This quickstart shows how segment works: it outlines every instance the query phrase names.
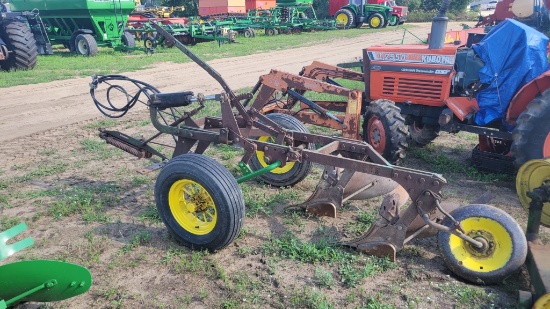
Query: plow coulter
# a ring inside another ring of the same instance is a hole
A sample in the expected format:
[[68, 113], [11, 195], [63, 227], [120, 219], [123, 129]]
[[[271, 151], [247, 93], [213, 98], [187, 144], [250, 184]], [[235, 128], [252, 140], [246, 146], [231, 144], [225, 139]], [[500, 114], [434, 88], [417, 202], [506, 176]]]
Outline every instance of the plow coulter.
[[[216, 251], [228, 246], [237, 236], [244, 222], [244, 199], [238, 184], [256, 177], [275, 186], [291, 186], [302, 180], [309, 172], [313, 163], [324, 165], [325, 169], [315, 191], [306, 202], [288, 207], [301, 208], [310, 213], [335, 217], [343, 202], [347, 200], [385, 196], [379, 210], [379, 217], [362, 236], [344, 244], [366, 253], [395, 259], [397, 251], [414, 238], [432, 231], [439, 233], [439, 245], [445, 261], [451, 270], [467, 280], [486, 283], [497, 282], [514, 272], [524, 263], [527, 250], [526, 242], [520, 227], [508, 214], [494, 207], [478, 204], [450, 209], [442, 202], [441, 190], [447, 182], [441, 175], [392, 165], [366, 142], [344, 137], [332, 137], [310, 133], [302, 123], [290, 115], [282, 113], [263, 114], [262, 109], [272, 97], [272, 92], [280, 87], [286, 91], [297, 88], [343, 96], [349, 106], [361, 106], [362, 93], [321, 81], [277, 71], [264, 76], [251, 93], [236, 95], [219, 74], [175, 39], [174, 45], [211, 75], [222, 86], [224, 93], [208, 96], [191, 92], [162, 93], [153, 86], [121, 76], [102, 76], [93, 78], [90, 90], [96, 104], [104, 114], [114, 117], [121, 117], [145, 95], [152, 124], [159, 132], [148, 139], [136, 139], [121, 133], [102, 130], [101, 136], [112, 144], [139, 157], [158, 157], [162, 162], [156, 167], [162, 167], [155, 184], [155, 200], [160, 216], [168, 229], [181, 243], [194, 249]], [[245, 150], [239, 166], [242, 176], [235, 178], [227, 169], [203, 153], [213, 142], [241, 147]], [[327, 112], [323, 113], [323, 108], [302, 97], [298, 91], [291, 90], [291, 96], [318, 114], [340, 125], [359, 126]], [[115, 107], [107, 96], [108, 105], [102, 104], [95, 96], [96, 89], [106, 88], [108, 93], [120, 91], [128, 100], [123, 107]], [[172, 157], [157, 152], [149, 145], [164, 134], [174, 141]], [[195, 119], [196, 114], [212, 103], [220, 105], [221, 115]], [[116, 80], [137, 85], [137, 92], [131, 96]], [[162, 27], [153, 25], [162, 36], [171, 37]]]

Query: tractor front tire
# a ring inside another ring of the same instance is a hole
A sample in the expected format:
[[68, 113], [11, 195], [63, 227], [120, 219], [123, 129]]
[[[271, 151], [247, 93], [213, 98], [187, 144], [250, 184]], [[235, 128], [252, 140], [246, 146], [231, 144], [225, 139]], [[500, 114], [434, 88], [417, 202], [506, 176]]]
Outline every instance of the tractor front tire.
[[0, 66], [2, 70], [10, 71], [11, 70], [28, 70], [32, 69], [36, 66], [38, 54], [36, 43], [34, 36], [28, 27], [27, 24], [16, 20], [11, 20], [4, 23], [4, 27], [0, 29], [0, 37], [4, 38], [8, 50], [12, 52], [5, 61], [0, 62]]
[[364, 114], [363, 131], [363, 140], [369, 144], [388, 161], [393, 164], [399, 164], [401, 160], [405, 157], [405, 152], [408, 147], [407, 139], [409, 134], [405, 124], [405, 120], [400, 113], [400, 109], [396, 106], [394, 102], [387, 100], [380, 99], [372, 102], [366, 107], [366, 113]]
[[525, 110], [521, 113], [516, 122], [516, 126], [512, 132], [512, 137], [511, 154], [515, 157], [514, 164], [518, 168], [526, 162], [535, 159], [541, 159], [550, 156], [550, 121], [547, 120], [550, 119], [550, 89], [547, 89], [528, 104]]
[[[514, 273], [524, 264], [527, 253], [527, 241], [522, 229], [514, 219], [504, 211], [488, 205], [474, 204], [460, 207], [451, 212], [451, 216], [461, 223], [466, 235], [484, 244], [483, 249], [478, 249], [466, 241], [448, 232], [440, 231], [438, 235], [438, 244], [445, 263], [449, 269], [457, 275], [471, 282], [479, 284], [490, 284], [500, 282]], [[452, 227], [454, 223], [447, 216], [441, 223], [448, 227]]]
[[423, 146], [427, 145], [432, 141], [439, 136], [439, 132], [440, 128], [436, 125], [425, 125], [420, 123], [420, 121], [414, 120], [413, 123], [408, 126], [408, 128], [411, 140], [418, 145]]
[[170, 232], [182, 244], [193, 249], [214, 251], [222, 249], [231, 243], [238, 235], [243, 224], [245, 203], [242, 193], [235, 179], [226, 168], [211, 158], [197, 154], [185, 154], [176, 157], [169, 161], [160, 172], [155, 185], [155, 200], [160, 217]]
[[339, 9], [335, 14], [336, 26], [342, 28], [348, 28], [355, 27], [355, 18], [354, 13], [347, 9]]
[[[287, 162], [285, 166], [276, 168], [269, 172], [263, 174], [258, 178], [262, 181], [275, 187], [293, 186], [305, 178], [311, 170], [312, 166], [312, 162], [303, 160], [302, 162]], [[309, 133], [309, 131], [300, 121], [293, 117], [285, 114], [275, 113], [264, 115], [285, 129], [298, 132]], [[256, 151], [256, 155], [251, 158], [250, 163], [251, 169], [255, 171], [266, 167], [270, 164], [266, 162], [263, 151]], [[274, 142], [274, 138], [270, 136], [262, 136], [257, 139], [264, 142]], [[307, 149], [314, 149], [314, 144], [310, 143], [307, 147]]]
[[76, 36], [75, 41], [75, 50], [77, 54], [86, 56], [91, 57], [96, 56], [98, 52], [98, 48], [97, 43], [95, 39], [92, 35], [88, 34], [80, 34]]
[[368, 24], [370, 28], [372, 28], [376, 29], [384, 27], [384, 25], [386, 25], [385, 19], [382, 15], [378, 13], [373, 13], [375, 14], [370, 15], [368, 19]]

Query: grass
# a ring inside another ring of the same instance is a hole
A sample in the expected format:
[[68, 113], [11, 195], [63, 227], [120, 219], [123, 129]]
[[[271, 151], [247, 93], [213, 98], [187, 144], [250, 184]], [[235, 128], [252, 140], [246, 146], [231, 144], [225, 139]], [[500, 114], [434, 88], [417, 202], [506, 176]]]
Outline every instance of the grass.
[[117, 199], [117, 195], [119, 191], [119, 187], [114, 185], [102, 185], [98, 186], [91, 186], [75, 187], [64, 190], [60, 190], [57, 198], [50, 206], [47, 212], [55, 219], [59, 219], [76, 214], [80, 214], [85, 222], [108, 222], [108, 218], [105, 207], [112, 205]]
[[[100, 48], [97, 57], [85, 57], [73, 54], [60, 46], [55, 46], [53, 55], [39, 57], [37, 66], [31, 71], [0, 72], [0, 88], [29, 84], [33, 84], [96, 75], [114, 74], [122, 72], [128, 72], [152, 68], [155, 64], [168, 62], [179, 63], [190, 62], [188, 58], [175, 48], [170, 49], [159, 47], [153, 55], [136, 52], [129, 54], [115, 51], [109, 48]], [[304, 33], [292, 35], [282, 35], [271, 37], [260, 35], [252, 39], [238, 37], [238, 43], [218, 45], [216, 41], [200, 43], [194, 46], [187, 46], [191, 51], [206, 61], [223, 58], [242, 56], [264, 52], [294, 48], [316, 44], [340, 38], [351, 38], [374, 32], [391, 31], [392, 27], [382, 29], [353, 29]]]
[[408, 150], [407, 155], [413, 158], [419, 159], [430, 165], [430, 171], [434, 173], [442, 174], [450, 178], [454, 175], [467, 176], [468, 179], [485, 182], [505, 181], [509, 181], [513, 179], [513, 176], [505, 174], [484, 173], [476, 169], [473, 165], [465, 163], [466, 158], [449, 155], [444, 149], [444, 146], [432, 143], [422, 147], [412, 147]]
[[[325, 240], [321, 240], [317, 242], [306, 242], [298, 239], [290, 233], [286, 233], [282, 238], [274, 238], [264, 244], [262, 248], [265, 255], [272, 256], [279, 256], [280, 258], [315, 264], [320, 263], [337, 266], [341, 284], [350, 287], [354, 287], [362, 282], [362, 280], [379, 272], [384, 272], [390, 269], [395, 268], [395, 264], [384, 258], [380, 258], [372, 256], [366, 257], [359, 254], [347, 252], [334, 243]], [[328, 277], [325, 273], [324, 277]], [[362, 262], [365, 265], [361, 266]]]

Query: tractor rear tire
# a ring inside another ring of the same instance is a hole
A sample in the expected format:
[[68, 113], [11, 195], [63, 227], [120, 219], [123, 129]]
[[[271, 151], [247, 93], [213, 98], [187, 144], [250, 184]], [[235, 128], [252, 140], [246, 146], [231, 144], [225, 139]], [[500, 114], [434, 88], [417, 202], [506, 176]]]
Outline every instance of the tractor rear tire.
[[419, 121], [414, 121], [408, 128], [411, 140], [418, 145], [423, 146], [427, 145], [432, 141], [439, 136], [439, 126], [433, 125], [425, 125], [419, 124]]
[[550, 119], [550, 89], [547, 89], [528, 104], [525, 110], [521, 113], [516, 122], [517, 124], [512, 133], [512, 137], [511, 154], [515, 157], [514, 164], [518, 168], [526, 162], [535, 159], [541, 159], [550, 156], [550, 121], [547, 120]]
[[131, 53], [134, 51], [133, 48], [137, 47], [136, 46], [135, 38], [134, 38], [133, 34], [127, 31], [125, 31], [122, 36], [121, 38], [122, 44], [130, 48], [132, 49], [129, 49], [123, 49], [124, 52]]
[[408, 147], [407, 141], [409, 133], [405, 124], [405, 120], [400, 113], [400, 109], [391, 101], [382, 99], [378, 99], [370, 103], [366, 108], [366, 113], [364, 114], [363, 131], [363, 140], [369, 144], [388, 161], [393, 164], [399, 164], [405, 156], [405, 152]]
[[339, 27], [348, 28], [355, 27], [355, 18], [354, 13], [347, 9], [339, 9], [335, 14], [336, 26]]
[[[451, 212], [451, 216], [461, 223], [466, 235], [486, 245], [486, 249], [482, 250], [475, 249], [470, 243], [448, 232], [439, 231], [438, 236], [438, 244], [445, 263], [450, 270], [457, 275], [471, 282], [479, 284], [487, 284], [498, 283], [515, 273], [524, 264], [527, 253], [527, 241], [522, 229], [514, 219], [504, 211], [492, 206], [479, 204], [473, 204], [460, 207]], [[451, 227], [455, 224], [447, 217], [442, 222], [443, 226]]]
[[16, 20], [11, 20], [4, 23], [4, 27], [0, 31], [0, 37], [4, 38], [8, 50], [12, 52], [5, 61], [0, 62], [0, 66], [2, 70], [10, 71], [11, 70], [28, 70], [32, 69], [36, 66], [38, 54], [36, 43], [34, 36], [28, 27], [27, 24]]
[[155, 201], [160, 217], [172, 235], [182, 244], [195, 250], [205, 250], [214, 251], [222, 249], [231, 243], [238, 235], [243, 224], [245, 204], [241, 190], [235, 179], [228, 170], [215, 160], [199, 154], [184, 154], [174, 158], [165, 165], [158, 175], [155, 186]]
[[384, 17], [380, 14], [379, 13], [375, 13], [371, 15], [370, 15], [368, 19], [368, 24], [370, 28], [377, 29], [384, 27], [385, 23], [386, 22]]
[[[275, 187], [293, 186], [305, 178], [312, 168], [312, 163], [309, 161], [304, 161], [300, 162], [287, 162], [285, 166], [277, 168], [258, 177], [262, 181]], [[290, 130], [298, 132], [309, 133], [309, 131], [300, 121], [293, 117], [285, 114], [275, 113], [265, 115], [265, 116], [287, 130]], [[252, 170], [256, 171], [269, 165], [264, 158], [264, 152], [257, 150], [255, 156], [252, 157], [250, 161], [250, 166]], [[269, 136], [262, 136], [257, 139], [266, 142], [273, 142], [273, 138]], [[314, 149], [314, 144], [310, 143], [307, 148], [311, 150]]]
[[88, 34], [80, 34], [76, 36], [75, 41], [75, 50], [77, 54], [86, 56], [91, 57], [96, 56], [98, 52], [98, 48], [97, 43], [95, 39], [92, 35]]

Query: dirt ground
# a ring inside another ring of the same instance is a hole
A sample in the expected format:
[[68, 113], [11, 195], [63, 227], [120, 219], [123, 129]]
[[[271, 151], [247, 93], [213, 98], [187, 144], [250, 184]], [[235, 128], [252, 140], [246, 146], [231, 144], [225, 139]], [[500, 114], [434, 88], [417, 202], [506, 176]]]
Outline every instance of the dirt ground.
[[[497, 285], [473, 285], [457, 277], [445, 267], [434, 237], [414, 240], [399, 252], [396, 263], [353, 282], [344, 262], [305, 261], [277, 252], [272, 245], [290, 233], [300, 241], [311, 242], [321, 239], [349, 239], [354, 233], [350, 222], [358, 222], [358, 213], [371, 213], [378, 201], [350, 203], [340, 211], [337, 219], [307, 217], [300, 213], [283, 211], [282, 206], [305, 199], [315, 186], [320, 169], [294, 187], [280, 190], [248, 182], [243, 187], [248, 212], [242, 233], [232, 245], [216, 253], [192, 252], [172, 239], [156, 213], [153, 195], [155, 173], [143, 175], [134, 172], [150, 163], [104, 145], [97, 136], [97, 127], [107, 127], [137, 136], [154, 133], [144, 107], [131, 111], [129, 115], [116, 122], [104, 119], [92, 103], [89, 93], [89, 77], [0, 89], [0, 230], [19, 221], [26, 221], [30, 229], [24, 235], [34, 237], [35, 245], [2, 262], [37, 258], [62, 260], [84, 265], [92, 271], [94, 283], [89, 292], [72, 299], [46, 305], [55, 308], [414, 308], [514, 308], [518, 289], [529, 290], [528, 278], [525, 270]], [[401, 30], [336, 41], [325, 44], [208, 62], [229, 82], [233, 89], [252, 87], [260, 76], [273, 68], [296, 73], [305, 65], [317, 60], [333, 64], [350, 61], [361, 54], [361, 49], [374, 44], [398, 43], [403, 35]], [[526, 215], [519, 205], [512, 177], [481, 176], [435, 166], [421, 154], [444, 154], [460, 166], [470, 164], [469, 155], [477, 140], [468, 136], [442, 134], [432, 148], [412, 150], [403, 165], [444, 174], [450, 184], [443, 191], [447, 202], [465, 204], [489, 190], [493, 196], [492, 204], [508, 212], [525, 228]], [[177, 64], [165, 63], [148, 70], [123, 74], [150, 83], [165, 92], [187, 90], [209, 94], [219, 92], [221, 88], [194, 64]], [[372, 261], [351, 250], [337, 249], [354, 261], [351, 273]], [[228, 167], [237, 161], [229, 154], [237, 150], [215, 149], [212, 154]], [[422, 38], [429, 32], [429, 24], [422, 24], [410, 30]], [[461, 29], [459, 23], [451, 23], [449, 31]], [[39, 304], [27, 304], [20, 307], [35, 307]]]

